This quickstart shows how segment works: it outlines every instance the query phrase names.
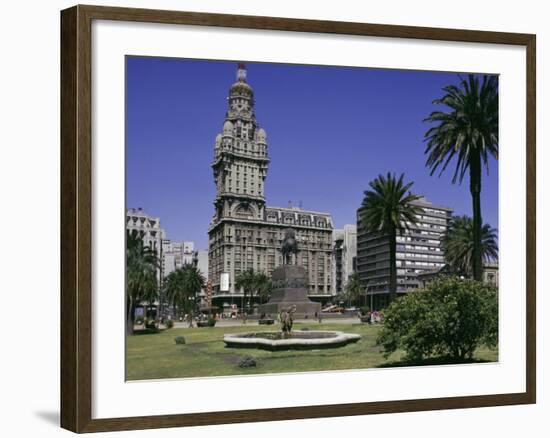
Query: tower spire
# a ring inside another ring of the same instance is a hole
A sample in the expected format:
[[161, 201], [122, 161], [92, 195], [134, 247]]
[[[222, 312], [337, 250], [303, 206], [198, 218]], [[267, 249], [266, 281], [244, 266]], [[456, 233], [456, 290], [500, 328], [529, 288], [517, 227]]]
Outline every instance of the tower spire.
[[245, 63], [239, 62], [237, 68], [237, 81], [242, 82], [246, 82], [246, 76], [247, 70], [246, 72], [246, 67]]

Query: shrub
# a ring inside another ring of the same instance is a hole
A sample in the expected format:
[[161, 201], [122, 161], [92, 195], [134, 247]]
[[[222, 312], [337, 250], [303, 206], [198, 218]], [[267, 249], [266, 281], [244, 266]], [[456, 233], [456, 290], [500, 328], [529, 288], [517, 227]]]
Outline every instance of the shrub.
[[216, 319], [212, 318], [209, 318], [208, 321], [208, 326], [210, 327], [214, 327], [216, 323]]
[[144, 318], [140, 316], [138, 316], [137, 318], [136, 316], [135, 323], [137, 325], [143, 325], [144, 321]]
[[169, 329], [173, 328], [174, 324], [174, 321], [170, 319], [166, 319], [164, 322], [165, 327], [168, 329]]
[[368, 306], [361, 306], [360, 309], [360, 314], [363, 315], [368, 315], [366, 314], [370, 311], [370, 307]]
[[476, 348], [480, 345], [495, 347], [498, 341], [498, 303], [497, 290], [474, 280], [462, 280], [455, 277], [434, 280], [426, 290], [408, 294], [396, 300], [386, 309], [384, 325], [379, 334], [377, 343], [383, 346], [387, 358], [399, 348], [404, 349], [409, 360], [419, 360], [431, 356], [444, 356], [460, 360], [471, 359]]
[[239, 363], [239, 367], [244, 368], [252, 367], [256, 367], [257, 365], [257, 361], [254, 357], [250, 356], [244, 356], [240, 361]]
[[186, 344], [186, 341], [184, 337], [182, 336], [178, 336], [174, 338], [176, 345], [182, 345]]
[[268, 318], [262, 318], [264, 319], [259, 319], [259, 321], [258, 321], [260, 325], [270, 325], [274, 324], [274, 319]]

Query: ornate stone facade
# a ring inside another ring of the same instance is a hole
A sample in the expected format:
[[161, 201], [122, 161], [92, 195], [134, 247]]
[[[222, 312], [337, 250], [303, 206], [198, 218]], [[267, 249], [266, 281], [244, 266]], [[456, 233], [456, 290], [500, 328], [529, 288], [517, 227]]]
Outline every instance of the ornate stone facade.
[[[320, 295], [330, 297], [331, 291], [331, 272], [332, 220], [330, 214], [308, 211], [294, 207], [283, 208], [266, 206], [264, 187], [269, 165], [267, 135], [257, 122], [254, 110], [254, 92], [246, 80], [246, 68], [239, 63], [236, 82], [230, 88], [227, 111], [222, 132], [216, 136], [214, 159], [212, 166], [217, 193], [215, 200], [215, 213], [209, 228], [209, 278], [213, 281], [215, 296], [219, 300], [240, 295], [234, 288], [235, 279], [241, 272], [251, 269], [271, 275], [275, 268], [283, 264], [280, 250], [285, 230], [291, 226], [295, 231], [300, 250], [296, 257], [296, 265], [305, 267], [309, 277], [308, 292], [310, 296]], [[220, 290], [220, 281], [222, 274], [229, 274], [229, 290]]]
[[159, 217], [154, 217], [149, 215], [140, 208], [128, 208], [126, 214], [126, 228], [128, 232], [135, 233], [143, 240], [144, 245], [149, 246], [154, 251], [160, 254], [162, 242], [165, 237], [165, 231], [161, 228], [160, 219]]

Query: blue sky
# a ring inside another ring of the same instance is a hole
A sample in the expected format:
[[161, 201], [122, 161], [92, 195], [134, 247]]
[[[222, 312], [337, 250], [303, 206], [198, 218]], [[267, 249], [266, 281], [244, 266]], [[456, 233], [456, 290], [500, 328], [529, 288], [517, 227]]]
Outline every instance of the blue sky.
[[[336, 227], [355, 222], [355, 215], [370, 181], [379, 174], [388, 172], [405, 173], [405, 179], [414, 181], [412, 191], [425, 196], [432, 202], [453, 208], [456, 214], [471, 214], [471, 201], [467, 179], [460, 185], [451, 183], [452, 168], [440, 177], [430, 176], [425, 164], [423, 136], [429, 125], [422, 120], [436, 108], [431, 102], [443, 94], [442, 87], [459, 81], [459, 75], [453, 73], [277, 64], [247, 63], [248, 81], [255, 93], [257, 121], [266, 131], [271, 162], [265, 186], [267, 204], [274, 206], [302, 205], [303, 209], [330, 212]], [[160, 218], [169, 239], [195, 241], [196, 249], [207, 249], [207, 228], [212, 217], [215, 190], [211, 166], [215, 137], [222, 129], [229, 87], [235, 80], [236, 62], [192, 60], [165, 58], [127, 57], [126, 130], [126, 153], [127, 207], [142, 207], [147, 213]], [[483, 220], [498, 228], [498, 163], [491, 159], [489, 175], [483, 174], [482, 197]]]

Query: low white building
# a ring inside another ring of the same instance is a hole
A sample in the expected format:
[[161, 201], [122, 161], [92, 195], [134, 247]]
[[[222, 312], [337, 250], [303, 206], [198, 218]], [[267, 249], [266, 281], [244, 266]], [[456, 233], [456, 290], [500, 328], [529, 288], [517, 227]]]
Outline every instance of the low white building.
[[131, 208], [127, 210], [126, 219], [126, 227], [129, 232], [133, 232], [140, 236], [146, 246], [148, 246], [159, 254], [161, 250], [161, 245], [164, 238], [165, 240], [165, 232], [161, 227], [160, 218], [151, 216], [146, 213], [140, 208]]

